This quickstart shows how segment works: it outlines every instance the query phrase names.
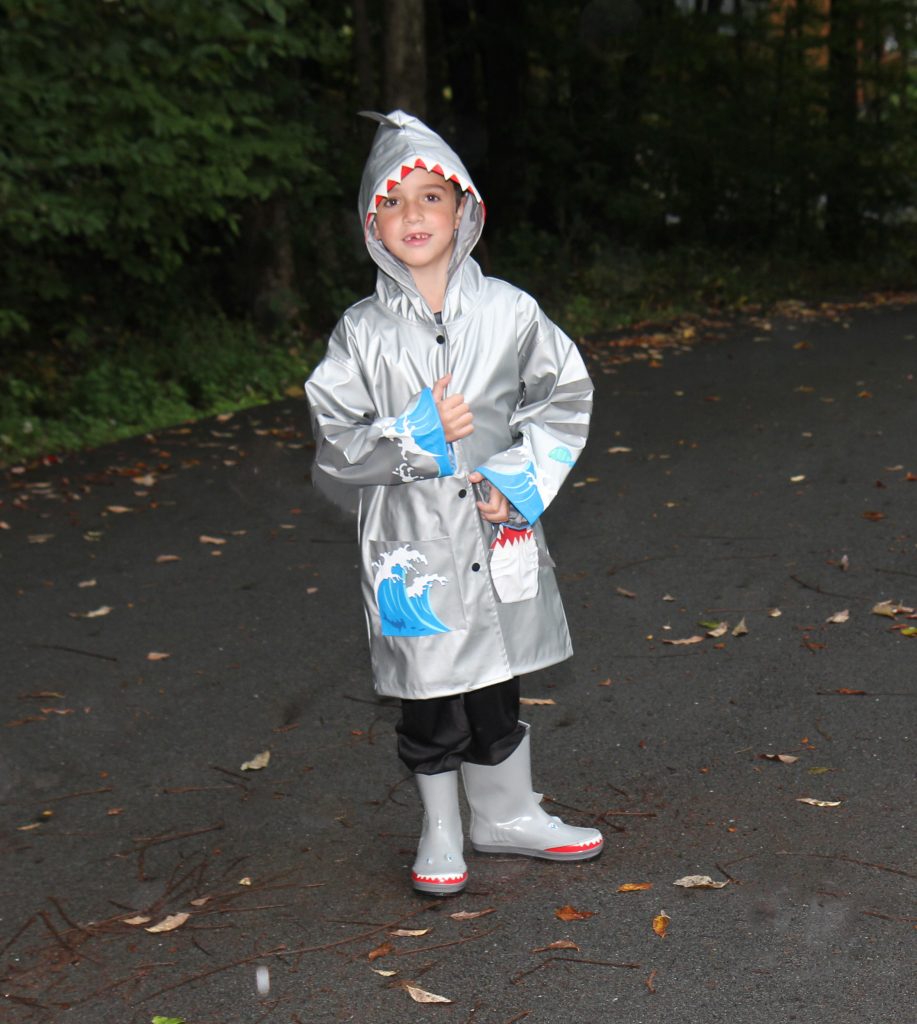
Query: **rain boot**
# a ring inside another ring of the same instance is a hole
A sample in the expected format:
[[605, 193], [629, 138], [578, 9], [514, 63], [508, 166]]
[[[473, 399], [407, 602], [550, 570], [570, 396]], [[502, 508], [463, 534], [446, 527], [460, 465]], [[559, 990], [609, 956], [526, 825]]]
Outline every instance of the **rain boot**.
[[583, 860], [597, 856], [602, 851], [604, 839], [597, 829], [569, 826], [557, 817], [548, 815], [540, 806], [541, 795], [532, 792], [531, 773], [530, 730], [526, 725], [526, 735], [516, 749], [506, 760], [494, 766], [466, 762], [461, 766], [466, 794], [471, 810], [470, 838], [475, 851], [493, 853], [512, 853], [558, 861]]
[[467, 883], [468, 873], [463, 857], [463, 832], [458, 797], [458, 771], [430, 775], [414, 773], [424, 808], [423, 826], [412, 872], [413, 887], [420, 892], [436, 895], [450, 895], [460, 893]]

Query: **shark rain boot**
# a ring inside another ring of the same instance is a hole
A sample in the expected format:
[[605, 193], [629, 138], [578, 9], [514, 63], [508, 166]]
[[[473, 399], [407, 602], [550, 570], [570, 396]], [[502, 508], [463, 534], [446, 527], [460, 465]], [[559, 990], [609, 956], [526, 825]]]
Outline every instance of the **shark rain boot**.
[[602, 851], [604, 841], [601, 833], [595, 829], [567, 825], [557, 817], [548, 815], [540, 806], [541, 795], [532, 792], [531, 773], [530, 727], [526, 726], [526, 736], [509, 758], [495, 766], [463, 763], [462, 770], [466, 794], [471, 810], [470, 839], [475, 851], [491, 853], [511, 853], [559, 861], [585, 860], [596, 856]]
[[430, 775], [414, 773], [424, 809], [424, 819], [416, 857], [412, 870], [412, 883], [415, 890], [432, 895], [451, 895], [461, 893], [467, 882], [468, 874], [463, 855], [463, 832], [458, 797], [458, 771]]

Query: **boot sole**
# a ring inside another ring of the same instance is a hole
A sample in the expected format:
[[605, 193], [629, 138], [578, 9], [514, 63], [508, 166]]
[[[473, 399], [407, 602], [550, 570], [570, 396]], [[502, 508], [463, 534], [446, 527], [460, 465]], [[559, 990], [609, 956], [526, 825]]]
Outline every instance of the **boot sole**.
[[555, 861], [577, 861], [591, 859], [597, 857], [604, 850], [604, 843], [596, 847], [573, 853], [556, 853], [526, 848], [490, 845], [479, 845], [472, 843], [472, 847], [476, 852], [496, 854], [511, 854]]
[[443, 896], [448, 896], [457, 895], [463, 891], [467, 883], [467, 879], [453, 883], [441, 883], [412, 880], [412, 884], [415, 891], [428, 895]]

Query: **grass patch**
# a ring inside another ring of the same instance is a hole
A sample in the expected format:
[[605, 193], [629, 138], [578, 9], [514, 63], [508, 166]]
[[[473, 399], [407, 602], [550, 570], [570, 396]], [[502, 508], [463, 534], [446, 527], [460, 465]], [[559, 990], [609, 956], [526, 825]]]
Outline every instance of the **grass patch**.
[[303, 381], [323, 351], [323, 344], [292, 338], [260, 339], [250, 323], [212, 315], [198, 316], [152, 336], [132, 333], [96, 337], [73, 334], [48, 350], [14, 356], [0, 378], [0, 460], [5, 463], [94, 446], [179, 423], [268, 402], [301, 389]]

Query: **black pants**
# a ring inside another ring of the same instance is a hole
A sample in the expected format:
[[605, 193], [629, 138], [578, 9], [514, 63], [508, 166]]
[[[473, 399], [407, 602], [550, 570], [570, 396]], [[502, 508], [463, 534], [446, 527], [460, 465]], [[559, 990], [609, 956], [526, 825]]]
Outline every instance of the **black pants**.
[[519, 723], [519, 678], [515, 677], [503, 682], [462, 694], [424, 699], [403, 699], [401, 720], [396, 727], [399, 757], [411, 771], [422, 774], [436, 774], [458, 769], [463, 761], [489, 765], [499, 764], [511, 755], [525, 735], [525, 727]]

